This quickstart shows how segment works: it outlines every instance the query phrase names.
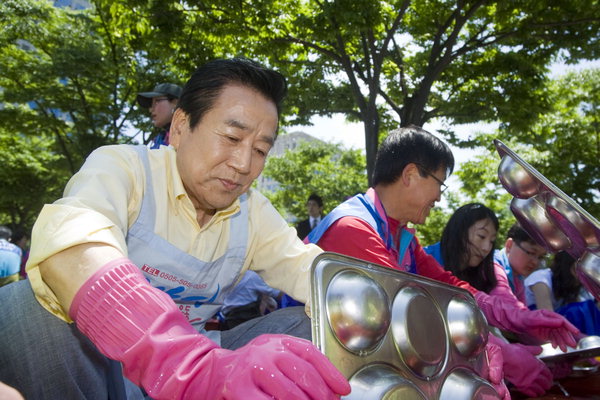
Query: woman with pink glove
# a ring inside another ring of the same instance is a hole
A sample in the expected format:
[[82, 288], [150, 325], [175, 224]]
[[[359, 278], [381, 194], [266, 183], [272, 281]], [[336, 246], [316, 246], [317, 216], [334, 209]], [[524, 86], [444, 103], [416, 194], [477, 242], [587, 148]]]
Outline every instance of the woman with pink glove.
[[[498, 219], [492, 210], [479, 203], [471, 203], [458, 208], [449, 220], [443, 231], [441, 242], [425, 248], [427, 252], [435, 257], [448, 270], [461, 279], [466, 281], [482, 292], [501, 298], [504, 304], [504, 308], [493, 313], [487, 308], [486, 316], [492, 314], [503, 320], [502, 312], [513, 319], [510, 328], [520, 327], [519, 333], [529, 334], [540, 340], [549, 340], [561, 346], [572, 345], [570, 335], [579, 334], [567, 321], [561, 321], [561, 317], [529, 310], [510, 293], [502, 267], [493, 263], [493, 251], [498, 228]], [[535, 357], [542, 352], [541, 346], [527, 346], [520, 344], [510, 344], [506, 340], [490, 335], [490, 340], [501, 348], [504, 361], [504, 376], [516, 389], [529, 396], [540, 396], [552, 385], [553, 375], [546, 365]]]
[[63, 198], [44, 207], [34, 226], [27, 280], [0, 289], [0, 301], [7, 309], [0, 320], [0, 380], [20, 390], [27, 399], [132, 399], [147, 396], [156, 399], [333, 399], [350, 392], [348, 381], [310, 341], [310, 322], [302, 307], [294, 307], [274, 312], [225, 332], [204, 331], [204, 323], [219, 311], [225, 298], [245, 270], [252, 269], [261, 275], [266, 283], [306, 302], [309, 295], [309, 268], [314, 258], [323, 251], [314, 245], [304, 245], [265, 197], [249, 188], [264, 168], [267, 155], [276, 140], [280, 107], [287, 89], [284, 76], [247, 59], [215, 60], [199, 68], [185, 86], [171, 122], [170, 145], [151, 150], [143, 146], [116, 145], [97, 148], [68, 183]]

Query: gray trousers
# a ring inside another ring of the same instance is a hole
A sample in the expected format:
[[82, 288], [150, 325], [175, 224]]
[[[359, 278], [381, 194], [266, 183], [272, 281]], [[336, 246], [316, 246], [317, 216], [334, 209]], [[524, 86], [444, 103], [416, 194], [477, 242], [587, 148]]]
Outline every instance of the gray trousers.
[[[0, 320], [0, 380], [20, 391], [26, 399], [38, 400], [73, 399], [119, 399], [137, 397], [136, 390], [131, 388], [131, 384], [124, 379], [120, 368], [120, 364], [105, 357], [96, 348], [73, 324], [68, 324], [46, 311], [34, 297], [29, 281], [25, 280], [0, 287], [0, 303], [3, 307], [2, 316]], [[265, 333], [282, 333], [311, 340], [311, 324], [302, 307], [291, 307], [278, 310], [265, 316], [248, 321], [228, 331], [222, 331], [221, 344], [223, 348], [234, 349], [242, 346], [254, 338]]]

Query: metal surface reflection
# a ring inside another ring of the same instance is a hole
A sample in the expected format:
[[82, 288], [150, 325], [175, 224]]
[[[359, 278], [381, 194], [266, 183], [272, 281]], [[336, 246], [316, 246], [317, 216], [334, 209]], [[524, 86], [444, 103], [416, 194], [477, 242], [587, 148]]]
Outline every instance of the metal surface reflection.
[[361, 354], [373, 351], [387, 332], [390, 322], [390, 314], [388, 297], [380, 285], [366, 275], [352, 271], [343, 271], [336, 275], [329, 284], [326, 294], [326, 306], [329, 322], [336, 337], [344, 347], [353, 352]]
[[533, 196], [539, 192], [539, 182], [535, 177], [519, 164], [510, 156], [504, 156], [501, 161], [498, 172], [501, 182], [508, 192], [517, 198], [526, 199]]
[[521, 225], [537, 243], [545, 247], [548, 252], [555, 252], [567, 249], [571, 247], [571, 242], [567, 236], [551, 221], [545, 209], [543, 201], [537, 196], [526, 199], [522, 199], [514, 198], [511, 202], [510, 208], [514, 215]]
[[491, 385], [486, 381], [475, 375], [470, 371], [460, 368], [449, 374], [440, 391], [439, 400], [498, 400], [499, 397]]
[[451, 342], [455, 345], [459, 352], [464, 356], [470, 358], [479, 354], [484, 348], [487, 341], [488, 329], [487, 322], [479, 308], [464, 296], [456, 296], [448, 303], [447, 314], [447, 319]]
[[567, 195], [499, 140], [493, 140], [501, 159], [498, 169], [498, 176], [505, 189], [514, 196], [511, 205], [511, 210], [519, 222], [532, 238], [550, 252], [565, 251], [578, 260], [577, 269], [577, 275], [582, 284], [600, 301], [600, 277], [597, 254], [600, 250], [600, 222], [586, 211], [580, 205]]
[[352, 389], [351, 394], [345, 397], [346, 400], [360, 400], [364, 399], [381, 400], [426, 400], [424, 394], [412, 383], [401, 375], [399, 371], [386, 364], [372, 364], [358, 371], [349, 381]]
[[[351, 383], [352, 393], [343, 399], [438, 399], [441, 388], [449, 373], [459, 368], [471, 371], [474, 377], [487, 367], [486, 353], [482, 350], [487, 340], [487, 330], [484, 317], [479, 315], [471, 294], [462, 289], [408, 273], [399, 271], [335, 253], [323, 253], [314, 260], [311, 273], [312, 329], [313, 342]], [[451, 340], [450, 329], [454, 336]]]
[[595, 298], [600, 300], [600, 249], [596, 252], [586, 252], [580, 260], [578, 260], [576, 268], [577, 274], [582, 284], [589, 292], [595, 296]]
[[432, 298], [419, 287], [409, 286], [400, 290], [395, 297], [392, 308], [392, 330], [395, 344], [405, 363], [416, 375], [426, 378], [434, 376], [444, 367], [447, 349], [447, 339], [444, 319]]

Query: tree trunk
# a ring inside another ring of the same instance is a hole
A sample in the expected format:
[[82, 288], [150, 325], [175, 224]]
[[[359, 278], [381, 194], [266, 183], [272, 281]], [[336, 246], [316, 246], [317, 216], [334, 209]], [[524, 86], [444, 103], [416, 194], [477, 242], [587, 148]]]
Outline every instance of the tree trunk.
[[379, 116], [377, 112], [376, 106], [373, 105], [372, 107], [368, 107], [364, 120], [365, 138], [366, 159], [367, 167], [367, 174], [369, 186], [372, 186], [372, 177], [374, 168], [375, 158], [377, 153], [378, 147], [379, 123]]

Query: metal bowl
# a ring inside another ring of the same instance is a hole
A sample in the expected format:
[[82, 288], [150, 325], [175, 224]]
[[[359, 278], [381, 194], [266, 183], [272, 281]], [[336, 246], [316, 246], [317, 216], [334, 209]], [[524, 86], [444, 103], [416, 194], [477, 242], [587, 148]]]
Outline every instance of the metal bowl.
[[586, 248], [591, 248], [600, 247], [599, 238], [600, 233], [590, 221], [585, 218], [582, 214], [564, 200], [553, 194], [548, 193], [546, 197], [546, 208], [549, 215], [554, 222], [572, 241], [572, 245], [576, 250], [574, 257], [578, 259]]
[[508, 192], [517, 198], [525, 199], [533, 196], [540, 192], [540, 183], [538, 179], [519, 164], [510, 155], [504, 155], [498, 168], [498, 175], [501, 182]]
[[361, 369], [350, 378], [349, 382], [351, 386], [351, 394], [343, 398], [346, 400], [360, 400], [364, 399], [383, 400], [427, 400], [423, 394], [415, 385], [405, 378], [401, 376], [397, 370], [386, 364], [372, 364]]
[[593, 348], [600, 348], [600, 336], [590, 335], [591, 336], [582, 337], [584, 338], [580, 339], [577, 345], [577, 349], [580, 350], [585, 350]]
[[383, 288], [376, 282], [365, 274], [352, 270], [346, 270], [338, 273], [332, 278], [327, 288], [325, 299], [327, 316], [331, 328], [336, 338], [347, 350], [360, 355], [365, 355], [376, 349], [381, 340], [386, 334], [390, 324], [390, 314], [389, 299]]
[[574, 362], [591, 358], [600, 355], [600, 337], [596, 336], [588, 336], [581, 339], [578, 343], [576, 348], [567, 347], [567, 351], [563, 351], [558, 348], [553, 348], [549, 342], [542, 345], [542, 352], [537, 357], [543, 361], [548, 363], [567, 362]]
[[543, 200], [539, 196], [535, 196], [528, 199], [520, 199], [515, 197], [511, 202], [510, 208], [513, 213], [520, 224], [538, 244], [546, 248], [547, 251], [554, 252], [565, 250], [571, 247], [571, 241], [550, 219], [545, 209]]
[[500, 398], [491, 384], [468, 370], [462, 368], [458, 368], [451, 372], [447, 377], [442, 386], [438, 400], [499, 400]]
[[444, 319], [438, 307], [431, 296], [418, 286], [406, 286], [397, 293], [392, 304], [392, 321], [391, 326], [395, 345], [406, 365], [418, 376], [422, 378], [429, 378], [435, 375], [444, 368], [447, 359], [448, 345]]
[[577, 276], [584, 287], [600, 302], [600, 250], [595, 251], [586, 251], [582, 257], [578, 261], [576, 266]]
[[451, 341], [456, 347], [460, 354], [467, 358], [471, 358], [478, 355], [484, 349], [487, 342], [488, 330], [487, 322], [480, 309], [465, 297], [466, 296], [454, 296], [448, 305], [446, 315]]

